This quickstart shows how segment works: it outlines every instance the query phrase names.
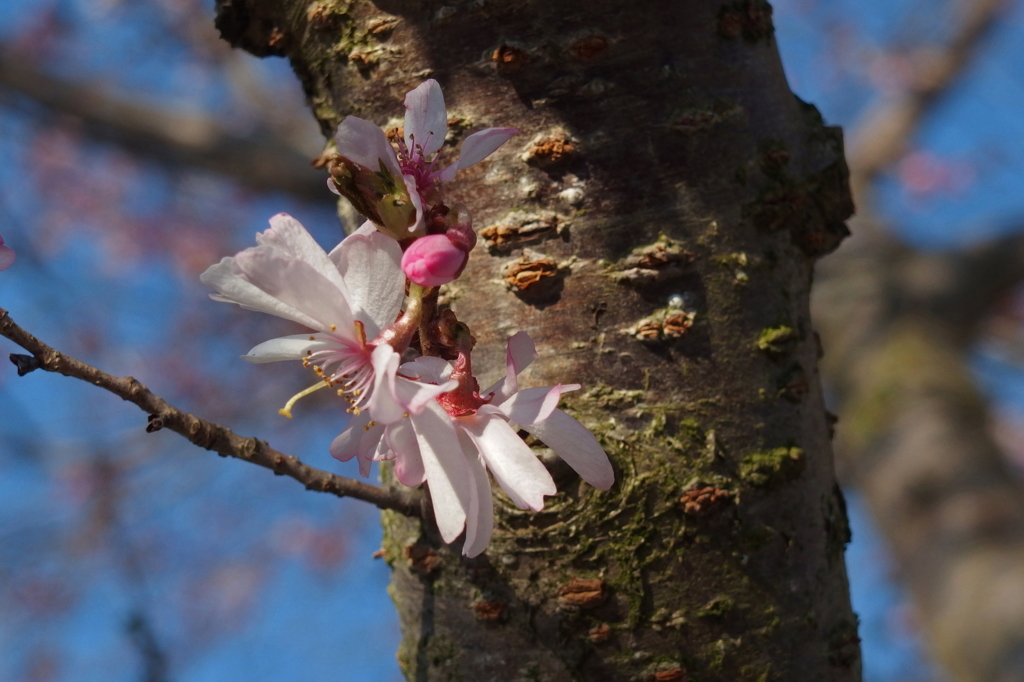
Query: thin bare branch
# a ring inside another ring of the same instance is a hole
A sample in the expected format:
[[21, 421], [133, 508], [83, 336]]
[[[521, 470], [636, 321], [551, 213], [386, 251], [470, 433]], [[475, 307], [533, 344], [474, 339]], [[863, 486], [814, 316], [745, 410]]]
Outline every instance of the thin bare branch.
[[12, 100], [12, 95], [21, 95], [54, 112], [80, 121], [86, 134], [91, 138], [116, 144], [129, 151], [162, 163], [198, 168], [231, 177], [256, 190], [283, 191], [309, 199], [324, 199], [325, 176], [311, 167], [309, 159], [274, 132], [259, 128], [245, 135], [235, 134], [214, 117], [197, 112], [189, 113], [146, 105], [142, 101], [125, 99], [107, 91], [100, 82], [83, 85], [52, 76], [27, 61], [0, 54], [0, 99]]
[[411, 517], [424, 518], [424, 497], [419, 491], [390, 489], [377, 487], [311, 467], [295, 457], [286, 455], [270, 447], [266, 442], [237, 435], [228, 429], [176, 408], [149, 390], [133, 377], [117, 377], [59, 352], [38, 339], [15, 323], [5, 309], [0, 309], [0, 334], [30, 352], [34, 361], [26, 361], [24, 356], [11, 356], [22, 375], [40, 369], [79, 379], [100, 387], [136, 405], [149, 415], [148, 432], [167, 428], [180, 434], [196, 445], [225, 456], [233, 457], [271, 469], [275, 474], [290, 476], [310, 489], [369, 502], [380, 508], [392, 510]]
[[925, 113], [936, 100], [953, 85], [971, 62], [984, 36], [997, 21], [1006, 3], [1002, 0], [964, 0], [959, 3], [960, 17], [956, 32], [941, 50], [922, 50], [918, 56], [920, 65], [906, 90], [879, 102], [867, 111], [852, 131], [847, 147], [851, 178], [855, 199], [859, 199], [864, 188], [905, 152], [907, 144]]

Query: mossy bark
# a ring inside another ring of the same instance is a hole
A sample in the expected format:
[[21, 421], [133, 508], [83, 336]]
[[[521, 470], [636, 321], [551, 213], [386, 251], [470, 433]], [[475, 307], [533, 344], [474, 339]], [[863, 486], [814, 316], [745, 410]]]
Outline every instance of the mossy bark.
[[837, 488], [816, 365], [819, 350], [808, 314], [812, 261], [838, 244], [851, 209], [840, 133], [789, 92], [774, 43], [770, 6], [758, 0], [635, 3], [616, 0], [450, 2], [221, 0], [218, 23], [228, 40], [255, 53], [288, 55], [326, 135], [348, 113], [385, 123], [400, 115], [402, 96], [429, 75], [439, 80], [459, 131], [493, 125], [520, 127], [518, 138], [449, 186], [449, 196], [470, 206], [477, 228], [492, 227], [475, 251], [466, 272], [443, 296], [479, 340], [473, 363], [484, 384], [504, 371], [504, 338], [519, 329], [530, 332], [541, 354], [524, 378], [528, 386], [580, 381], [587, 389], [566, 399], [566, 409], [595, 431], [616, 466], [617, 484], [607, 493], [590, 488], [537, 444], [561, 490], [540, 514], [521, 512], [497, 492], [497, 530], [485, 555], [469, 561], [441, 543], [432, 525], [385, 513], [385, 552], [405, 638], [398, 657], [409, 680], [858, 680], [860, 671], [855, 618], [850, 608], [843, 556], [848, 533], [842, 500]]

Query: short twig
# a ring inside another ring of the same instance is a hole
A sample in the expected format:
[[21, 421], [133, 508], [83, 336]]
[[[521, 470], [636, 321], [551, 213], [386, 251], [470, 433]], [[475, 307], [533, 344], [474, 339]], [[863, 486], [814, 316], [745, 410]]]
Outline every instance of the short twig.
[[275, 474], [289, 476], [304, 484], [307, 489], [331, 493], [341, 497], [350, 497], [371, 503], [382, 509], [393, 510], [411, 517], [424, 518], [423, 496], [419, 491], [388, 489], [369, 485], [356, 480], [335, 475], [305, 464], [296, 457], [283, 454], [258, 439], [239, 436], [228, 429], [178, 409], [150, 391], [133, 377], [116, 377], [53, 349], [16, 324], [5, 309], [0, 308], [0, 334], [30, 352], [31, 356], [12, 354], [10, 359], [17, 365], [19, 376], [36, 369], [58, 373], [91, 383], [135, 404], [150, 416], [147, 431], [152, 432], [165, 428], [177, 432], [196, 445], [220, 454], [251, 462], [272, 470]]

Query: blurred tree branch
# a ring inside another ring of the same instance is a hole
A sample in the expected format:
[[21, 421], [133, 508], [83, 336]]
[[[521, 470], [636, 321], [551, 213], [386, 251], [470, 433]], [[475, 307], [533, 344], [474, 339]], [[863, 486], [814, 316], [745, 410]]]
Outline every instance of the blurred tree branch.
[[244, 135], [238, 135], [214, 116], [196, 112], [185, 113], [147, 105], [136, 99], [124, 99], [105, 91], [99, 84], [81, 85], [50, 75], [29, 62], [0, 52], [0, 99], [16, 101], [17, 96], [26, 97], [56, 114], [68, 116], [80, 121], [86, 134], [95, 139], [116, 144], [133, 153], [166, 164], [202, 169], [233, 178], [257, 191], [285, 191], [306, 199], [324, 199], [325, 176], [310, 166], [310, 160], [276, 132], [260, 127]]
[[837, 453], [844, 478], [860, 489], [893, 550], [923, 620], [932, 650], [959, 682], [1024, 681], [1024, 485], [1012, 471], [988, 430], [987, 405], [971, 377], [967, 356], [979, 325], [995, 299], [1024, 276], [1024, 236], [1018, 235], [958, 253], [918, 254], [892, 238], [871, 203], [872, 183], [904, 153], [918, 125], [964, 71], [1000, 14], [1000, 0], [970, 0], [960, 3], [962, 22], [944, 49], [927, 52], [907, 90], [874, 106], [851, 135], [850, 176], [860, 215], [852, 224], [854, 237], [818, 267], [814, 317], [828, 351], [821, 367], [827, 379], [838, 391], [843, 416]]
[[984, 37], [998, 21], [1005, 0], [962, 0], [958, 5], [960, 19], [955, 33], [942, 49], [921, 49], [912, 55], [911, 61], [916, 67], [908, 85], [902, 92], [882, 99], [868, 110], [851, 133], [848, 145], [848, 159], [851, 175], [851, 184], [856, 201], [863, 198], [865, 188], [882, 172], [903, 155], [909, 141], [921, 120], [935, 101], [948, 91], [971, 62]]
[[61, 353], [36, 338], [13, 321], [6, 310], [0, 309], [0, 334], [30, 352], [32, 356], [10, 356], [21, 375], [40, 369], [79, 379], [100, 387], [136, 405], [150, 415], [147, 432], [166, 428], [175, 431], [194, 444], [217, 453], [247, 461], [272, 470], [276, 474], [289, 476], [304, 484], [307, 489], [335, 494], [339, 497], [349, 497], [371, 503], [382, 509], [392, 510], [411, 517], [424, 518], [424, 497], [419, 491], [379, 488], [308, 466], [296, 457], [285, 455], [255, 438], [244, 438], [223, 427], [176, 408], [154, 394], [133, 377], [117, 377]]

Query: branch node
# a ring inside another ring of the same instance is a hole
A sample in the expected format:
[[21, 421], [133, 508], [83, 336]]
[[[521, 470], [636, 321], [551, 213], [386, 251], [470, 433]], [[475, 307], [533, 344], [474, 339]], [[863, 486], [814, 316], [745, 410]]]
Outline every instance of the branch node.
[[9, 357], [11, 362], [16, 366], [18, 376], [24, 376], [33, 371], [39, 369], [42, 365], [38, 357], [31, 355], [18, 354], [12, 353]]
[[163, 418], [157, 414], [150, 414], [148, 417], [148, 423], [145, 429], [147, 433], [153, 433], [159, 431], [164, 427]]
[[130, 376], [125, 378], [129, 385], [129, 399], [133, 400], [139, 396], [145, 388], [136, 378]]

